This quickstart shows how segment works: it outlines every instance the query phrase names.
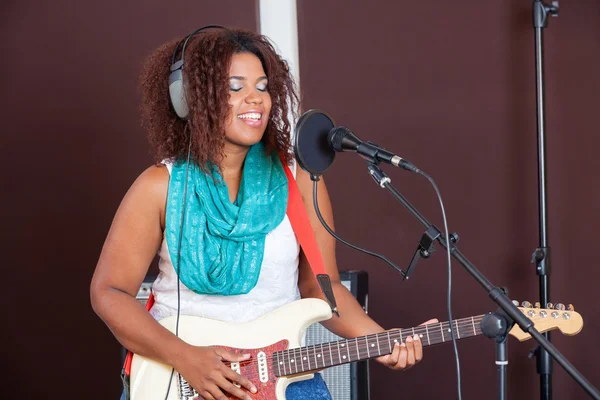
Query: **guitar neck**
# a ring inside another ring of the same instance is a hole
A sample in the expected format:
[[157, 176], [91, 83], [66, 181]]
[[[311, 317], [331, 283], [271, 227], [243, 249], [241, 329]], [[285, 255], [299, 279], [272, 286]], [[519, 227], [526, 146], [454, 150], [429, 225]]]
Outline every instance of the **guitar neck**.
[[404, 343], [407, 338], [418, 335], [424, 347], [452, 341], [451, 332], [453, 330], [456, 340], [481, 335], [480, 322], [485, 315], [471, 317], [453, 320], [451, 325], [447, 322], [424, 325], [411, 328], [392, 330], [376, 334], [341, 340], [327, 343], [280, 351], [273, 353], [273, 366], [277, 376], [286, 376], [315, 371], [325, 368], [373, 358], [392, 353], [395, 343]]

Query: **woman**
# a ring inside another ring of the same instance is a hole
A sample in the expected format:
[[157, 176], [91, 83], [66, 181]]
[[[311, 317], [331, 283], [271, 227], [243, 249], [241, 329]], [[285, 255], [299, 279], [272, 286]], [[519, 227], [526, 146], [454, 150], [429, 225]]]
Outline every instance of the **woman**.
[[[210, 29], [158, 48], [145, 64], [142, 75], [142, 115], [158, 164], [145, 170], [131, 186], [118, 209], [101, 253], [91, 285], [91, 304], [122, 345], [135, 353], [173, 366], [204, 399], [220, 399], [227, 395], [250, 400], [257, 384], [236, 373], [223, 363], [244, 361], [247, 357], [215, 347], [201, 347], [187, 344], [155, 321], [177, 313], [235, 322], [245, 322], [302, 297], [322, 297], [321, 291], [306, 259], [301, 252], [285, 212], [287, 200], [287, 184], [280, 158], [293, 170], [327, 270], [331, 278], [340, 316], [324, 322], [324, 326], [340, 336], [349, 338], [383, 331], [382, 327], [366, 315], [355, 299], [340, 282], [335, 259], [335, 242], [319, 223], [311, 201], [312, 183], [307, 173], [295, 167], [290, 150], [290, 125], [287, 115], [296, 108], [297, 98], [288, 68], [265, 37], [248, 31], [232, 29]], [[378, 357], [378, 361], [393, 369], [407, 369], [422, 359], [421, 341], [409, 338], [389, 355]], [[157, 251], [160, 256], [160, 273], [153, 285], [155, 304], [149, 313], [140, 305], [135, 296]], [[289, 400], [331, 398], [320, 376], [316, 374], [314, 379], [289, 385], [286, 395]], [[176, 98], [170, 99], [168, 78], [171, 65], [183, 47], [185, 103], [183, 109]], [[326, 221], [332, 226], [332, 210], [324, 183], [319, 181], [319, 206]]]

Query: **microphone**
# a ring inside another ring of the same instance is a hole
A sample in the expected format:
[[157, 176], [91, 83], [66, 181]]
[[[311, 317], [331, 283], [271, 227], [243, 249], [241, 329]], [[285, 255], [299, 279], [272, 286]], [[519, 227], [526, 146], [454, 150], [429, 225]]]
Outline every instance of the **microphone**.
[[364, 158], [374, 161], [384, 162], [418, 174], [420, 170], [407, 160], [384, 149], [373, 143], [361, 141], [351, 130], [343, 126], [333, 128], [329, 131], [327, 139], [332, 149], [336, 152], [340, 152], [349, 151], [356, 152]]

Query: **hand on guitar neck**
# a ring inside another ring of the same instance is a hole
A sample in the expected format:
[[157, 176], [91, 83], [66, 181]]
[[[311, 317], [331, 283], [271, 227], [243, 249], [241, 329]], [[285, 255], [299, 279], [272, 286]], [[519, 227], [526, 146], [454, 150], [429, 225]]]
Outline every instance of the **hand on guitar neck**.
[[[420, 362], [423, 356], [423, 347], [419, 335], [415, 335], [412, 337], [408, 337], [402, 344], [396, 343], [392, 353], [376, 358], [377, 361], [391, 369], [396, 370], [402, 370], [409, 369], [417, 363]], [[420, 326], [440, 322], [436, 319], [432, 319], [420, 324]]]

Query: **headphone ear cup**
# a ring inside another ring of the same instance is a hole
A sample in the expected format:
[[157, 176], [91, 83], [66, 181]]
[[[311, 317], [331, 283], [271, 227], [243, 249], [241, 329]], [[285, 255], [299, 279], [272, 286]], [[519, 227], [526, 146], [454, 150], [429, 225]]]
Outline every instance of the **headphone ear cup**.
[[177, 115], [182, 119], [187, 119], [189, 112], [189, 108], [187, 103], [183, 80], [183, 73], [182, 69], [183, 63], [181, 60], [171, 66], [171, 72], [169, 76], [169, 93], [172, 106]]

